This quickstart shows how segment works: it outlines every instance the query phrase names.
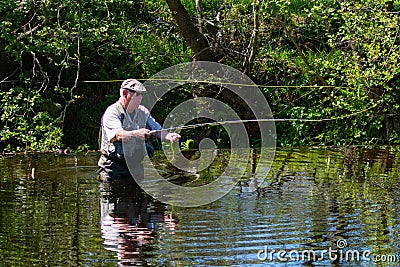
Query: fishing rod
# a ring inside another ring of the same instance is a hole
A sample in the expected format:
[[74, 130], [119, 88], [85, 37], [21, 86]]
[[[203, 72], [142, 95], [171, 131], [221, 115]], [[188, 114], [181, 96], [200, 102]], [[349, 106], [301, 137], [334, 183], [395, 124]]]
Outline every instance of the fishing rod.
[[258, 119], [236, 120], [232, 120], [220, 121], [201, 123], [188, 125], [178, 126], [163, 129], [159, 130], [153, 130], [149, 133], [154, 133], [164, 131], [168, 131], [180, 129], [187, 129], [200, 127], [205, 126], [214, 126], [228, 124], [246, 123], [251, 122], [291, 122], [289, 121], [296, 122], [318, 122], [338, 120], [347, 118], [355, 116], [359, 114], [365, 113], [365, 111], [372, 109], [377, 106], [380, 101], [376, 103], [371, 107], [349, 114], [336, 117], [327, 118], [319, 119], [313, 119], [291, 118], [266, 118]]
[[256, 119], [238, 120], [234, 120], [220, 121], [201, 123], [188, 125], [178, 126], [167, 128], [166, 128], [159, 130], [154, 130], [150, 131], [150, 133], [154, 133], [164, 131], [168, 131], [180, 129], [180, 130], [185, 129], [189, 129], [206, 126], [213, 126], [229, 124], [247, 123], [252, 122], [280, 122], [291, 121], [312, 122], [320, 122], [326, 120], [333, 120], [331, 119], [318, 119], [320, 120], [314, 119], [282, 119], [266, 118], [264, 119]]

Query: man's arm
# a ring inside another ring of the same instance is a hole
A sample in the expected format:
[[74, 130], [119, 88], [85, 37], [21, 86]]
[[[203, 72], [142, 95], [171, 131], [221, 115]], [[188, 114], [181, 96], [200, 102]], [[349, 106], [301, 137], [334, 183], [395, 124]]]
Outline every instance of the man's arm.
[[171, 142], [175, 142], [181, 138], [181, 136], [177, 133], [170, 133], [167, 131], [162, 130], [162, 128], [160, 124], [149, 114], [146, 123], [146, 128], [150, 129], [149, 132], [150, 134], [150, 130], [153, 131], [157, 131], [152, 134], [154, 135], [158, 138], [162, 140], [170, 141]]
[[111, 142], [116, 141], [128, 141], [132, 138], [137, 138], [141, 140], [144, 140], [151, 135], [150, 130], [145, 128], [143, 128], [136, 130], [128, 131], [121, 129], [116, 132], [114, 137], [111, 140]]
[[128, 130], [123, 130], [123, 126], [120, 118], [117, 109], [113, 108], [108, 108], [105, 113], [102, 119], [102, 124], [104, 128], [107, 137], [110, 142], [119, 141], [129, 141], [132, 137], [137, 138], [143, 140], [150, 135], [150, 130], [142, 128], [137, 130], [127, 131]]

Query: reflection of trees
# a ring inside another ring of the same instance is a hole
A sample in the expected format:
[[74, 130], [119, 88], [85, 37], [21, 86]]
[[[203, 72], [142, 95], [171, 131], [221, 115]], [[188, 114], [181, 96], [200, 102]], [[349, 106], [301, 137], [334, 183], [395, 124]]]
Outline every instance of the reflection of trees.
[[152, 243], [160, 223], [164, 224], [171, 230], [175, 229], [176, 221], [165, 213], [165, 206], [160, 203], [153, 200], [141, 190], [133, 180], [126, 180], [122, 179], [112, 184], [104, 183], [100, 185], [101, 192], [100, 207], [101, 216], [100, 220], [102, 237], [104, 238], [104, 245], [107, 250], [115, 251], [120, 265], [123, 266], [129, 266], [142, 262], [144, 247], [148, 252], [151, 248], [147, 246]]
[[356, 177], [365, 177], [366, 173], [369, 169], [374, 168], [373, 174], [379, 172], [385, 173], [390, 171], [393, 165], [394, 156], [389, 150], [385, 149], [377, 149], [363, 150], [352, 148], [346, 148], [344, 151], [345, 157], [344, 162], [344, 166], [348, 173], [347, 175], [353, 175]]

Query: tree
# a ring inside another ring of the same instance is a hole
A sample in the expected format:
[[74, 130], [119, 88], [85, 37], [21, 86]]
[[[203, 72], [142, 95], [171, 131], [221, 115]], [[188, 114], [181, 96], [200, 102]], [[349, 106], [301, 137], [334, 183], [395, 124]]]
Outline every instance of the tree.
[[[192, 18], [182, 4], [180, 0], [166, 0], [175, 21], [180, 31], [186, 42], [193, 52], [193, 61], [214, 61], [216, 60], [215, 56], [207, 39], [203, 33], [201, 28], [192, 22]], [[193, 89], [193, 97], [212, 97], [221, 100], [235, 110], [240, 117], [244, 119], [250, 119], [254, 116], [248, 105], [237, 95], [224, 88], [211, 84], [203, 86], [195, 86]], [[254, 28], [248, 50], [248, 60], [243, 63], [245, 69], [250, 70], [251, 61], [255, 58], [256, 47], [257, 45], [256, 37], [258, 24], [257, 21], [257, 17], [258, 5], [254, 4]], [[255, 138], [259, 135], [258, 124], [255, 123], [251, 124], [246, 124], [250, 138]], [[198, 144], [204, 136], [214, 135], [211, 128], [197, 136], [195, 143]], [[196, 4], [197, 12], [200, 12], [200, 1], [196, 0]], [[221, 72], [215, 71], [223, 76], [224, 72], [221, 70]], [[199, 122], [203, 122], [204, 120], [200, 118]], [[221, 75], [220, 79], [225, 79]]]
[[[371, 101], [376, 107], [369, 120], [374, 120], [376, 134], [383, 130], [387, 140], [391, 139], [393, 131], [400, 135], [400, 94], [397, 89], [400, 82], [400, 47], [398, 34], [399, 30], [399, 19], [396, 13], [392, 13], [393, 7], [393, 1], [388, 1], [378, 2], [371, 0], [364, 1], [342, 1], [340, 13], [343, 23], [336, 33], [333, 34], [330, 43], [334, 51], [340, 51], [339, 71], [336, 77], [342, 77], [342, 82], [349, 86], [349, 92], [354, 89], [358, 94], [358, 99], [365, 97], [366, 101]], [[374, 119], [375, 116], [382, 118], [379, 122]]]
[[206, 37], [202, 34], [198, 27], [196, 27], [192, 21], [191, 17], [187, 11], [182, 4], [180, 0], [166, 0], [167, 3], [172, 13], [172, 15], [185, 40], [191, 49], [193, 53], [193, 59], [197, 61], [214, 61], [214, 57], [211, 51], [210, 46], [208, 42]]

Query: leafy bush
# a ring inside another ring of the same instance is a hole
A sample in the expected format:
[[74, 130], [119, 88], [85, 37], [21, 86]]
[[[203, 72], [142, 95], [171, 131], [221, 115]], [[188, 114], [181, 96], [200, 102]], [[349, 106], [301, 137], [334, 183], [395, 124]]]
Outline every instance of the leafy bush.
[[[201, 26], [216, 60], [241, 70], [250, 76], [260, 87], [267, 98], [276, 118], [299, 118], [316, 120], [312, 122], [282, 122], [277, 124], [278, 142], [282, 146], [373, 144], [398, 144], [400, 132], [400, 101], [399, 84], [400, 62], [398, 1], [385, 1], [361, 0], [356, 1], [316, 0], [233, 1], [229, 0], [201, 1], [202, 16], [199, 20], [194, 1], [184, 0], [184, 4], [196, 24]], [[174, 23], [168, 7], [164, 1], [91, 0], [87, 1], [66, 0], [52, 1], [1, 1], [0, 6], [1, 21], [0, 28], [0, 98], [0, 151], [53, 150], [66, 147], [96, 149], [98, 129], [102, 113], [107, 106], [118, 99], [118, 89], [122, 80], [132, 77], [144, 80], [163, 69], [192, 59], [191, 52]], [[190, 87], [184, 87], [160, 100], [153, 113], [157, 120], [164, 121], [169, 111], [179, 103], [191, 97]], [[192, 139], [194, 134], [185, 140]]]

